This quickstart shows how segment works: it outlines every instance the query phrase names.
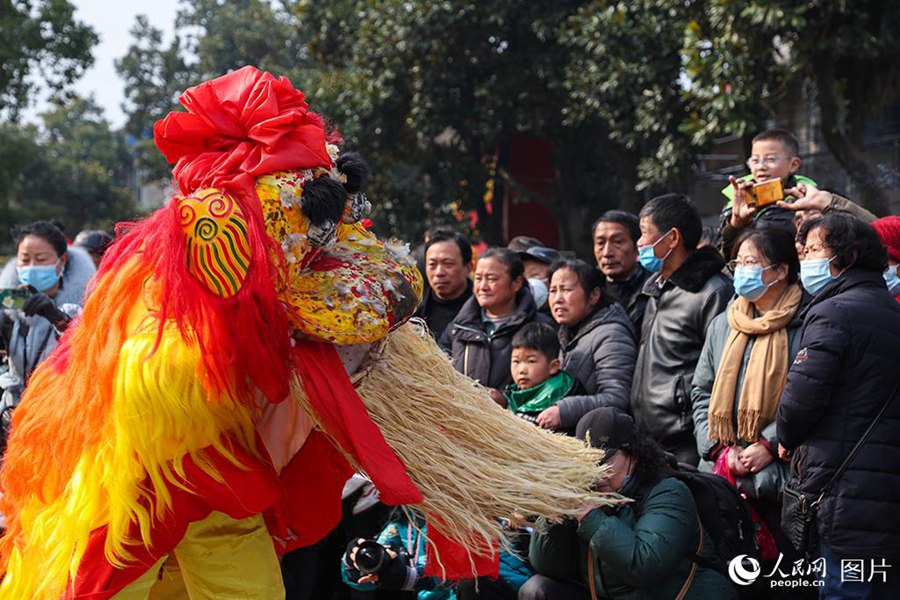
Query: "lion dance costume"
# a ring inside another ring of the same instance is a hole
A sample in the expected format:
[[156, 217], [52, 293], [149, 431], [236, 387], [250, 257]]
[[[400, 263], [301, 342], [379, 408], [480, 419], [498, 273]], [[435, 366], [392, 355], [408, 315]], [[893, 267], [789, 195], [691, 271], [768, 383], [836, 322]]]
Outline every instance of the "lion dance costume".
[[570, 439], [542, 432], [493, 405], [482, 388], [454, 371], [432, 340], [408, 321], [421, 295], [422, 280], [402, 246], [378, 241], [360, 222], [369, 205], [361, 190], [368, 172], [357, 154], [339, 155], [339, 141], [287, 80], [247, 67], [185, 91], [180, 101], [188, 111], [173, 113], [155, 125], [156, 143], [171, 163], [182, 194], [140, 223], [123, 226], [92, 284], [82, 316], [33, 376], [15, 417], [2, 471], [2, 510], [9, 526], [0, 543], [0, 598], [151, 598], [168, 565], [176, 563], [191, 598], [283, 598], [277, 554], [319, 541], [339, 522], [342, 485], [354, 470], [369, 474], [387, 504], [415, 505], [430, 519], [430, 572], [454, 579], [493, 571], [493, 549], [504, 540], [496, 518], [517, 514], [555, 516], [575, 514], [583, 502], [613, 502], [588, 490], [597, 476], [597, 453]]

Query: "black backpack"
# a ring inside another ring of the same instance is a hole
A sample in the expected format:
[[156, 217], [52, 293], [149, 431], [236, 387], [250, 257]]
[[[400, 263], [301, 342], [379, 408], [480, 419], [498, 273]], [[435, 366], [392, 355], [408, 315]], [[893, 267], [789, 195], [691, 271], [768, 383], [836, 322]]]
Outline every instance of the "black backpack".
[[715, 545], [717, 553], [725, 565], [707, 565], [703, 559], [694, 558], [700, 566], [715, 568], [720, 571], [727, 566], [734, 557], [744, 555], [759, 561], [760, 554], [755, 534], [755, 526], [746, 502], [735, 487], [725, 479], [711, 473], [703, 472], [688, 464], [678, 463], [673, 469], [673, 475], [688, 486], [695, 501], [702, 526], [709, 534]]

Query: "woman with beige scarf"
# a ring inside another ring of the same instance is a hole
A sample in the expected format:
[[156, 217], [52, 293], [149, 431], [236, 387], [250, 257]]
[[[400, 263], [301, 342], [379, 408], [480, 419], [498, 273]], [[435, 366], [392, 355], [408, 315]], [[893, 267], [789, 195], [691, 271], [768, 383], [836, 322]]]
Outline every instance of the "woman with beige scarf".
[[[736, 296], [727, 310], [711, 323], [692, 384], [693, 414], [698, 451], [705, 462], [700, 466], [709, 470], [722, 452], [728, 452], [728, 464], [738, 486], [770, 526], [779, 524], [781, 490], [788, 473], [788, 463], [779, 459], [775, 420], [778, 405], [790, 366], [799, 349], [801, 321], [798, 317], [805, 295], [798, 283], [799, 261], [791, 236], [785, 231], [769, 228], [749, 230], [735, 245], [731, 266], [734, 271]], [[778, 540], [781, 531], [772, 530]]]

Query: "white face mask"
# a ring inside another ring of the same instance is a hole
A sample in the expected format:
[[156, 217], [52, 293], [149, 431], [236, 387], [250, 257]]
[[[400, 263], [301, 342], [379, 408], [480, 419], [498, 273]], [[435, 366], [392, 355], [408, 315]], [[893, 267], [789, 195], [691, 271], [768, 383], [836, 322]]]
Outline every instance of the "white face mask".
[[534, 297], [535, 303], [538, 309], [542, 308], [546, 304], [548, 297], [548, 289], [546, 284], [543, 280], [535, 278], [529, 278], [527, 280], [531, 288], [532, 293]]

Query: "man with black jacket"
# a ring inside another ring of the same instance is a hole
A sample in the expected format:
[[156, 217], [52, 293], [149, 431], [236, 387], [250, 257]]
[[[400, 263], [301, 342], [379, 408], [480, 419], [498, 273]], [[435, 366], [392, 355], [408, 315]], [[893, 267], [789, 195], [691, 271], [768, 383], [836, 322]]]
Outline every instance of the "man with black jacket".
[[594, 256], [598, 267], [604, 276], [608, 294], [623, 306], [633, 323], [635, 332], [640, 333], [648, 296], [642, 294], [644, 284], [652, 273], [642, 267], [638, 259], [638, 241], [641, 235], [638, 217], [631, 213], [619, 210], [610, 210], [601, 215], [593, 227]]
[[703, 226], [693, 201], [681, 194], [667, 194], [653, 199], [645, 205], [640, 214], [639, 260], [644, 268], [653, 273], [642, 289], [648, 299], [641, 330], [639, 350], [630, 400], [631, 410], [639, 427], [679, 460], [696, 466], [699, 461], [693, 431], [690, 386], [710, 322], [725, 309], [734, 292], [730, 279], [722, 273], [726, 262], [712, 247], [697, 248]]
[[473, 284], [469, 276], [472, 269], [472, 249], [468, 240], [461, 234], [452, 230], [440, 229], [431, 235], [425, 247], [425, 274], [428, 284], [415, 315], [424, 319], [435, 339], [439, 340], [448, 324], [453, 321], [462, 307], [472, 295]]

